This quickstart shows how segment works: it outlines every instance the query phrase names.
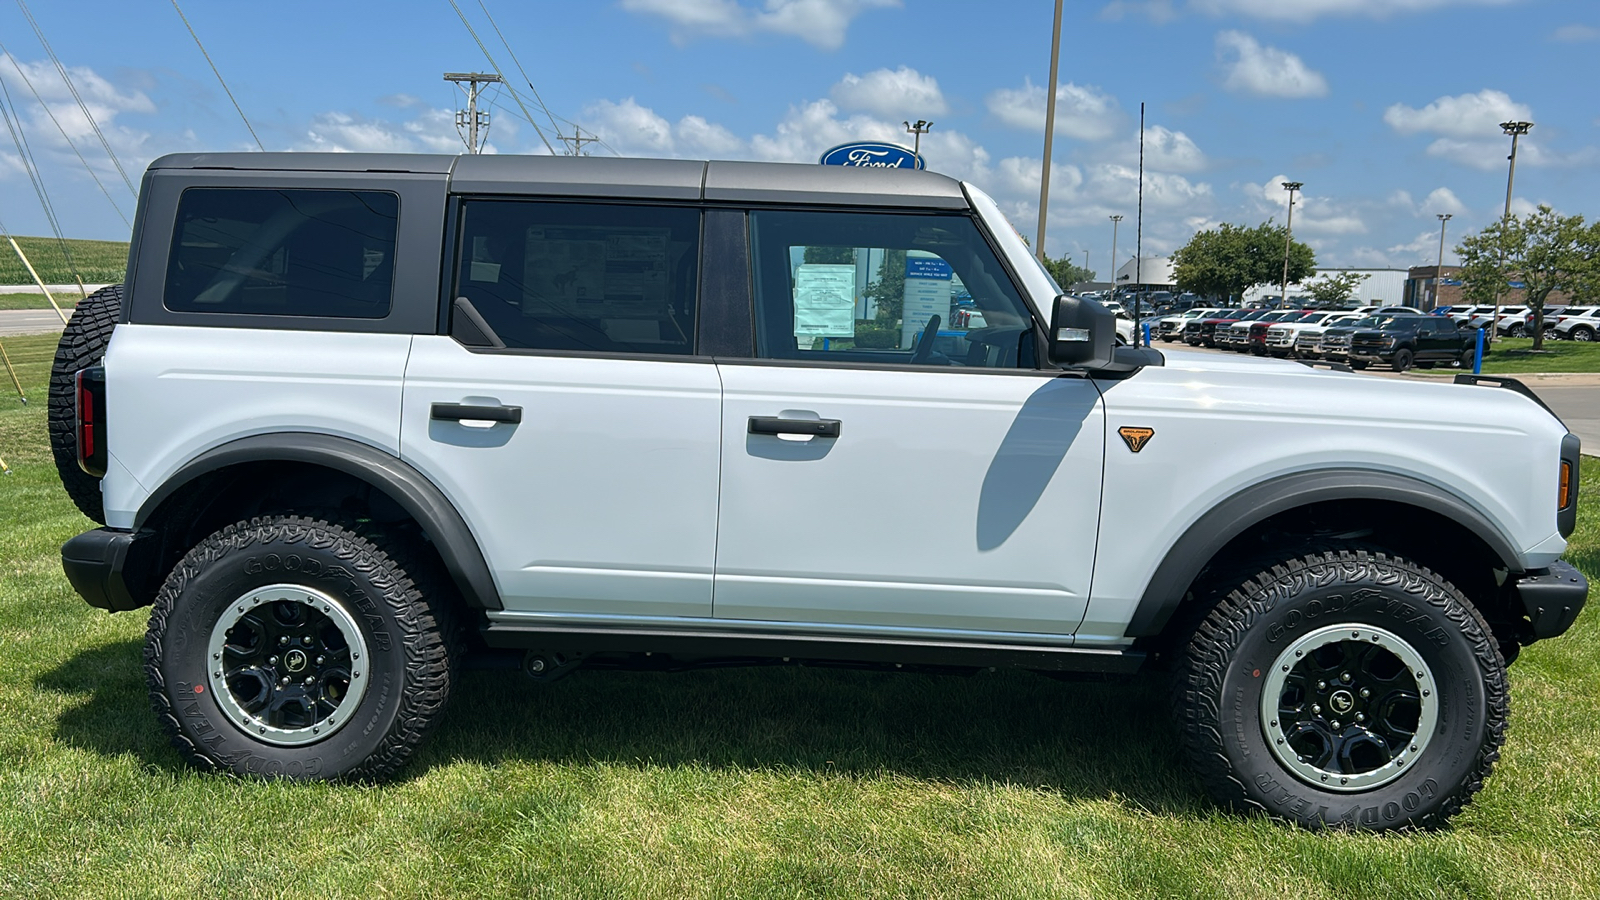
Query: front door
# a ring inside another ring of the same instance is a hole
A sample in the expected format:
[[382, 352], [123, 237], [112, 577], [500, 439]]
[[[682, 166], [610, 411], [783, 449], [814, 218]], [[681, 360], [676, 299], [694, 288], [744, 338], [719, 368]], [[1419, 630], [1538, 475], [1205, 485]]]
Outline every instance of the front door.
[[807, 631], [870, 630], [916, 635], [963, 633], [1070, 636], [1084, 616], [1095, 554], [1104, 450], [1104, 418], [1099, 392], [1090, 380], [1034, 367], [1035, 321], [975, 223], [962, 215], [773, 211], [751, 213], [758, 360], [718, 363], [723, 383], [722, 474], [715, 598], [718, 619], [790, 622]]

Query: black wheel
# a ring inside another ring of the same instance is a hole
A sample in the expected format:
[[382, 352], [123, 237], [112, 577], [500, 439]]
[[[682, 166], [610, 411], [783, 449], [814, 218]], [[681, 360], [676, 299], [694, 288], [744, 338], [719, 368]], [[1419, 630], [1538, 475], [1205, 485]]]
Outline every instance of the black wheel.
[[1552, 327], [1546, 327], [1543, 333], [1544, 339], [1548, 341], [1553, 340], [1558, 340], [1563, 339], [1563, 335], [1559, 331]]
[[1470, 349], [1462, 352], [1458, 363], [1461, 368], [1466, 369], [1470, 369], [1474, 367], [1476, 359], [1476, 355], [1475, 350]]
[[1572, 329], [1571, 336], [1574, 341], [1583, 342], [1590, 342], [1594, 341], [1596, 335], [1595, 330], [1587, 326], [1579, 326]]
[[1507, 326], [1505, 330], [1506, 337], [1522, 337], [1524, 330], [1524, 326], [1520, 323], [1514, 322]]
[[1368, 365], [1368, 363], [1364, 361], [1354, 360], [1348, 360], [1347, 365], [1354, 370], [1364, 370]]
[[291, 779], [386, 778], [403, 765], [441, 713], [448, 697], [453, 653], [447, 599], [422, 595], [410, 570], [427, 579], [425, 564], [377, 537], [315, 518], [277, 516], [236, 523], [210, 536], [189, 552], [170, 575], [155, 600], [145, 644], [145, 667], [152, 707], [181, 754], [196, 766], [244, 775]]
[[1394, 372], [1404, 372], [1411, 368], [1413, 361], [1413, 355], [1411, 351], [1405, 348], [1401, 348], [1395, 352], [1391, 362], [1391, 367]]
[[95, 292], [78, 304], [59, 340], [52, 368], [48, 402], [48, 429], [53, 457], [64, 489], [83, 514], [100, 525], [105, 521], [99, 479], [83, 471], [77, 464], [75, 376], [78, 371], [97, 364], [103, 356], [120, 314], [122, 285], [112, 285]]
[[1318, 552], [1276, 565], [1240, 585], [1207, 616], [1189, 641], [1175, 697], [1187, 755], [1209, 792], [1220, 802], [1239, 810], [1261, 812], [1313, 828], [1330, 826], [1380, 830], [1441, 825], [1479, 790], [1498, 756], [1507, 720], [1506, 666], [1485, 621], [1457, 589], [1431, 571], [1399, 558], [1362, 550]]

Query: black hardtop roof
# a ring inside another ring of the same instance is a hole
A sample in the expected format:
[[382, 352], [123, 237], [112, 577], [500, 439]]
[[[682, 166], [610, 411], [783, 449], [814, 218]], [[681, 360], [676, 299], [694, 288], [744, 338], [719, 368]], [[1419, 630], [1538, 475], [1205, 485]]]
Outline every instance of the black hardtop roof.
[[209, 169], [297, 172], [440, 174], [449, 176], [449, 191], [456, 193], [746, 202], [900, 206], [964, 210], [970, 206], [958, 180], [926, 171], [828, 166], [814, 164], [492, 154], [450, 156], [421, 154], [268, 152], [244, 153], [170, 154], [151, 162], [150, 170]]

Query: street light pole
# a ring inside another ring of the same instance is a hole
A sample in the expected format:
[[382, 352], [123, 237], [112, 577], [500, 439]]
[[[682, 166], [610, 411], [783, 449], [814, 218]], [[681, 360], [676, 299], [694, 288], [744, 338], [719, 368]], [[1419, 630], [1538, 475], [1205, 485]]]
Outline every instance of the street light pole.
[[919, 119], [914, 123], [907, 121], [904, 122], [905, 128], [908, 133], [914, 134], [914, 154], [920, 162], [920, 137], [931, 130], [933, 122]]
[[1452, 218], [1452, 214], [1435, 214], [1441, 223], [1441, 233], [1432, 302], [1432, 307], [1436, 308], [1439, 304], [1439, 299], [1442, 282], [1442, 262], [1445, 244], [1446, 224], [1448, 220]]
[[1119, 223], [1125, 216], [1117, 214], [1108, 217], [1113, 221], [1113, 239], [1111, 251], [1111, 277], [1113, 285], [1112, 295], [1114, 299], [1117, 283], [1117, 279], [1116, 275], [1117, 271], [1116, 261], [1117, 257], [1117, 231]]
[[1084, 270], [1086, 281], [1089, 275], [1089, 252], [1087, 249], [1084, 250], [1085, 260]]
[[1280, 308], [1286, 308], [1287, 300], [1287, 290], [1290, 250], [1292, 239], [1292, 220], [1295, 192], [1303, 188], [1303, 183], [1297, 182], [1285, 182], [1283, 186], [1289, 193], [1288, 211], [1281, 292], [1280, 297]]
[[1045, 251], [1046, 221], [1053, 145], [1053, 133], [1056, 104], [1056, 86], [1058, 74], [1059, 53], [1063, 0], [1056, 0], [1051, 56], [1047, 89], [1047, 101], [1038, 225], [1035, 251], [1041, 261], [1048, 260]]
[[[1522, 121], [1509, 121], [1500, 124], [1503, 133], [1513, 138], [1511, 152], [1508, 158], [1509, 162], [1508, 182], [1502, 225], [1503, 229], [1510, 227], [1516, 157], [1519, 138], [1530, 131], [1534, 123]], [[1495, 297], [1495, 316], [1486, 338], [1492, 344], [1500, 315], [1501, 299], [1505, 285], [1497, 283]], [[1503, 272], [1503, 252], [1502, 254], [1502, 274]]]

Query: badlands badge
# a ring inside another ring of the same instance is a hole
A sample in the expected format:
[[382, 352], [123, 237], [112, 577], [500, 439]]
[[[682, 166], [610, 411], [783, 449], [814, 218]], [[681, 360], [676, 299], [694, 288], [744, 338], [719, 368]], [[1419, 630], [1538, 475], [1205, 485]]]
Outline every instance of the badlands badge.
[[1117, 430], [1119, 434], [1133, 453], [1139, 453], [1154, 435], [1154, 429], [1146, 427], [1123, 426]]

